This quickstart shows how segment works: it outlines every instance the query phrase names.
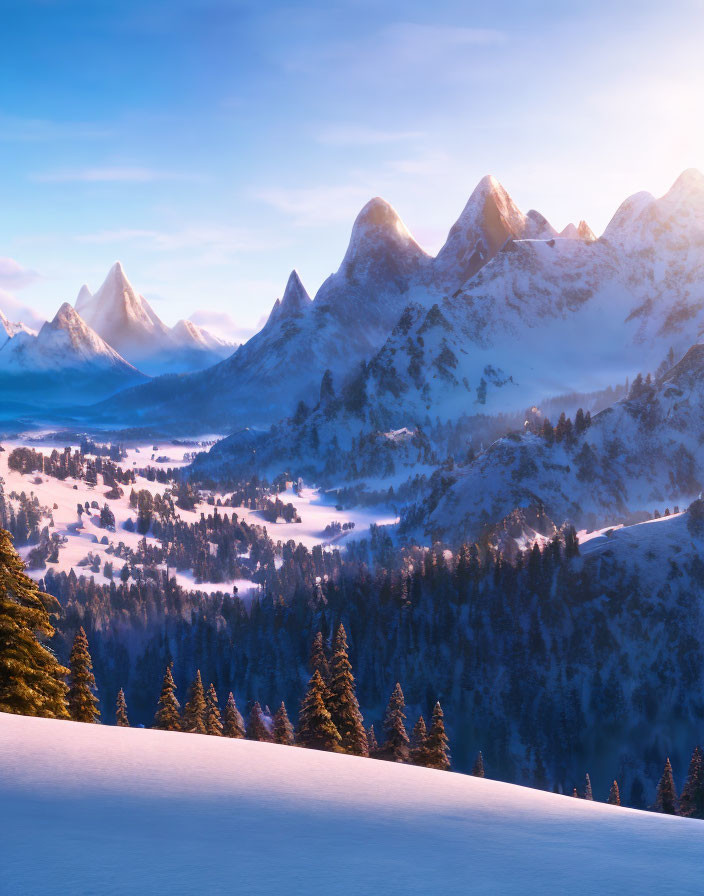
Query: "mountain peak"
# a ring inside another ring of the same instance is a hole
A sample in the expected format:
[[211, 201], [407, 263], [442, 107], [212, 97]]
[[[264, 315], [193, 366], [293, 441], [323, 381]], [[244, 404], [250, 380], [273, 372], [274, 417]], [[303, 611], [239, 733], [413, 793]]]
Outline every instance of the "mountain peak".
[[78, 293], [74, 306], [79, 313], [91, 300], [93, 296], [90, 290], [86, 284], [83, 284]]
[[704, 174], [696, 168], [691, 168], [685, 170], [677, 179], [666, 195], [671, 198], [685, 196], [695, 193], [699, 193], [704, 194]]
[[353, 225], [350, 247], [357, 243], [373, 240], [387, 235], [395, 241], [408, 243], [417, 246], [412, 236], [396, 211], [387, 201], [380, 197], [374, 197], [364, 206], [357, 216]]
[[[480, 268], [496, 255], [509, 239], [520, 239], [526, 235], [527, 219], [515, 204], [508, 193], [493, 175], [485, 175], [474, 189], [462, 212], [450, 231], [446, 242], [436, 257], [434, 267], [449, 288], [457, 288], [476, 273]], [[528, 228], [529, 232], [536, 225], [533, 217]]]
[[293, 314], [301, 312], [312, 303], [312, 301], [303, 284], [297, 271], [294, 269], [289, 276], [282, 300], [280, 304], [281, 311], [287, 314]]

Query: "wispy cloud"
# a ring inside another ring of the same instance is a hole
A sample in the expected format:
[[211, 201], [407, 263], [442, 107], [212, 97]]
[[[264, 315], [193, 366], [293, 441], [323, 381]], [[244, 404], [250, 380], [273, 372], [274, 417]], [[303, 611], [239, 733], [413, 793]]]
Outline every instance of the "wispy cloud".
[[187, 181], [198, 182], [205, 179], [203, 175], [196, 173], [171, 171], [139, 166], [108, 166], [104, 167], [91, 167], [76, 169], [68, 169], [46, 172], [41, 172], [30, 176], [34, 182], [55, 183], [145, 183], [164, 181]]
[[78, 140], [101, 139], [114, 135], [114, 130], [103, 125], [84, 122], [60, 121], [36, 118], [28, 118], [0, 114], [0, 142], [44, 142], [60, 140]]
[[205, 328], [219, 337], [238, 343], [242, 343], [246, 341], [255, 333], [259, 331], [266, 321], [267, 315], [262, 316], [255, 326], [249, 327], [238, 324], [231, 315], [226, 312], [216, 311], [199, 310], [190, 315], [189, 319], [194, 323]]
[[36, 271], [26, 268], [14, 259], [7, 257], [0, 257], [0, 287], [13, 290], [22, 288], [38, 281], [41, 277]]
[[170, 231], [140, 228], [122, 228], [105, 230], [87, 234], [80, 234], [75, 237], [77, 242], [95, 245], [117, 245], [136, 242], [143, 246], [147, 245], [153, 250], [167, 252], [186, 250], [209, 249], [231, 254], [242, 252], [262, 251], [281, 247], [282, 243], [268, 234], [261, 234], [245, 228], [222, 226], [204, 225]]
[[11, 322], [16, 323], [22, 323], [34, 329], [38, 329], [46, 319], [27, 306], [18, 301], [14, 295], [0, 287], [0, 309]]
[[348, 223], [374, 194], [368, 187], [361, 185], [334, 185], [305, 188], [271, 188], [260, 190], [255, 194], [258, 199], [290, 217], [294, 225], [305, 227], [336, 223]]
[[364, 125], [346, 124], [338, 124], [325, 127], [317, 135], [317, 141], [325, 145], [342, 146], [375, 146], [419, 139], [424, 136], [423, 132], [408, 130], [392, 130], [378, 129]]

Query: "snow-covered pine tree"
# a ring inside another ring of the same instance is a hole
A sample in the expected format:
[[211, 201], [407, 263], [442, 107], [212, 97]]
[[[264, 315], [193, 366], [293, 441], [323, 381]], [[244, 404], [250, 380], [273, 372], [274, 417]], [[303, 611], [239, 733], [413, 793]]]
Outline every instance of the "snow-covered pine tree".
[[318, 632], [315, 636], [311, 648], [309, 663], [310, 674], [313, 675], [317, 671], [319, 672], [323, 681], [327, 686], [330, 680], [330, 671], [325, 649], [322, 632]]
[[437, 702], [433, 710], [432, 721], [426, 744], [426, 751], [427, 759], [426, 764], [428, 767], [443, 770], [449, 770], [450, 764], [449, 742], [445, 732], [444, 725], [443, 713], [439, 702]]
[[285, 745], [292, 746], [295, 740], [293, 727], [289, 719], [284, 702], [282, 700], [281, 704], [274, 717], [274, 721], [273, 738], [275, 743]]
[[620, 806], [620, 795], [618, 785], [616, 780], [614, 780], [611, 786], [608, 799], [608, 804], [613, 805]]
[[308, 690], [302, 702], [296, 739], [297, 744], [308, 748], [341, 752], [341, 738], [326, 706], [324, 698], [326, 688], [320, 673], [317, 669], [309, 682]]
[[426, 760], [427, 730], [424, 718], [421, 714], [414, 726], [411, 737], [411, 748], [410, 755], [411, 761], [414, 765], [423, 766], [426, 764]]
[[679, 809], [679, 814], [686, 817], [704, 819], [704, 762], [701, 748], [697, 745], [692, 754], [689, 766], [687, 778], [680, 798]]
[[116, 708], [116, 725], [119, 727], [130, 727], [128, 718], [126, 701], [123, 689], [121, 687], [117, 695]]
[[368, 753], [369, 757], [373, 757], [377, 754], [379, 749], [375, 734], [374, 727], [372, 723], [367, 731], [367, 735]]
[[251, 710], [247, 721], [246, 732], [246, 738], [249, 740], [263, 742], [272, 740], [265, 722], [262, 710], [259, 702], [255, 702]]
[[96, 693], [96, 686], [87, 637], [83, 627], [80, 627], [75, 637], [69, 659], [69, 680], [68, 703], [71, 719], [78, 722], [91, 723], [99, 723], [100, 715]]
[[390, 761], [401, 762], [408, 762], [410, 755], [409, 739], [405, 727], [405, 699], [400, 685], [398, 681], [388, 703], [384, 721], [385, 744], [379, 753], [379, 757]]
[[345, 629], [341, 622], [335, 637], [332, 659], [330, 665], [330, 677], [328, 707], [332, 720], [340, 735], [342, 749], [348, 753], [360, 756], [368, 756], [368, 750], [366, 733], [355, 692], [355, 683], [348, 655], [348, 648]]
[[200, 670], [197, 670], [195, 678], [189, 690], [188, 700], [184, 708], [182, 730], [186, 732], [204, 734], [206, 733], [205, 719], [206, 711], [206, 700]]
[[593, 796], [591, 783], [589, 774], [586, 772], [585, 781], [585, 788], [584, 799], [588, 800], [593, 801]]
[[478, 777], [485, 778], [485, 772], [482, 751], [479, 751], [475, 760], [471, 773], [473, 776]]
[[224, 713], [223, 728], [223, 736], [231, 738], [239, 738], [241, 739], [245, 737], [245, 728], [244, 721], [238, 709], [232, 692], [230, 692], [228, 698]]
[[169, 731], [180, 731], [182, 726], [179, 703], [175, 695], [176, 688], [172, 673], [172, 663], [166, 668], [153, 727], [160, 730]]
[[223, 726], [216, 690], [211, 682], [206, 697], [206, 704], [204, 721], [205, 723], [205, 733], [214, 736], [222, 736], [223, 732]]
[[35, 582], [26, 575], [23, 562], [15, 550], [9, 531], [0, 528], [0, 712], [52, 718], [68, 718], [66, 675], [69, 671], [57, 662], [54, 654], [41, 643], [54, 635], [49, 613], [59, 610], [59, 603], [50, 595], [40, 592]]
[[656, 795], [655, 809], [659, 812], [672, 815], [676, 814], [677, 804], [677, 797], [671, 764], [668, 756], [666, 761], [663, 773], [658, 785]]

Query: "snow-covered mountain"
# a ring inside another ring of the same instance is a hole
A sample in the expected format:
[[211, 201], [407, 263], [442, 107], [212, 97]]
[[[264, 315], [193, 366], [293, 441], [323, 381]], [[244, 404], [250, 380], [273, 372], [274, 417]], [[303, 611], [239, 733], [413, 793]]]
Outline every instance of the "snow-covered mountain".
[[201, 369], [209, 366], [231, 353], [235, 348], [188, 321], [180, 321], [171, 329], [163, 323], [144, 297], [136, 292], [125, 274], [120, 262], [116, 262], [110, 270], [104, 282], [93, 296], [84, 284], [79, 293], [75, 305], [89, 325], [124, 357], [150, 375]]
[[[611, 893], [675, 892], [693, 896], [701, 890], [701, 822], [637, 811], [453, 773], [252, 741], [0, 715], [0, 793], [8, 819], [3, 877], [10, 893], [120, 892], [161, 894], [230, 891], [234, 873], [238, 888], [252, 896], [278, 891], [309, 896], [343, 896], [380, 891], [409, 894], [539, 894], [554, 892], [558, 880], [577, 896]], [[115, 846], [119, 841], [121, 858], [116, 889]], [[90, 845], [76, 862], [75, 843]], [[228, 861], [213, 861], [213, 855], [227, 855]], [[588, 872], [579, 867], [589, 855]]]
[[4, 346], [9, 339], [11, 339], [20, 333], [25, 333], [29, 335], [36, 335], [36, 331], [32, 329], [25, 324], [20, 322], [11, 322], [0, 309], [0, 349]]
[[69, 303], [64, 303], [51, 321], [45, 323], [36, 335], [26, 328], [2, 325], [8, 337], [0, 349], [0, 376], [6, 396], [18, 397], [31, 394], [38, 405], [42, 405], [45, 399], [59, 398], [80, 403], [110, 394], [122, 388], [145, 380], [144, 375], [125, 360], [90, 327]]
[[588, 242], [594, 241], [597, 238], [585, 220], [581, 220], [577, 226], [572, 223], [568, 224], [559, 234], [559, 238], [577, 239], [581, 239]]
[[630, 396], [595, 416], [590, 426], [573, 438], [557, 441], [533, 434], [509, 436], [495, 442], [470, 465], [456, 468], [453, 482], [426, 520], [426, 530], [451, 539], [477, 538], [486, 524], [502, 520], [516, 508], [542, 506], [547, 516], [559, 525], [565, 520], [590, 529], [689, 504], [704, 488], [704, 359], [704, 345], [698, 343], [656, 384], [634, 384]]

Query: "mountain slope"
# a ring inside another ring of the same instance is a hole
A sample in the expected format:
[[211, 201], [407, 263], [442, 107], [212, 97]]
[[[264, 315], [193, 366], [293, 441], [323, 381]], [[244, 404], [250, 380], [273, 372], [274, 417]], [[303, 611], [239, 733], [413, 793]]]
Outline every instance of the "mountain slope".
[[128, 386], [145, 380], [145, 376], [127, 362], [94, 331], [90, 328], [70, 304], [64, 303], [51, 321], [44, 324], [36, 335], [25, 329], [15, 330], [0, 349], [0, 377], [6, 396], [16, 399], [30, 395], [40, 407], [46, 399], [65, 400], [69, 395], [72, 401], [92, 401]]
[[542, 505], [550, 518], [559, 524], [567, 518], [579, 527], [594, 528], [679, 504], [686, 506], [704, 488], [704, 429], [701, 423], [704, 413], [704, 345], [696, 345], [656, 385], [634, 385], [631, 396], [597, 415], [589, 427], [573, 439], [554, 442], [536, 435], [511, 436], [497, 441], [468, 466], [457, 470], [456, 479], [427, 519], [426, 530], [455, 539], [478, 537], [485, 525], [506, 517], [514, 508]]
[[[558, 879], [574, 894], [670, 892], [698, 894], [701, 880], [701, 823], [588, 802], [476, 778], [370, 760], [240, 740], [111, 727], [2, 715], [0, 719], [0, 790], [8, 818], [3, 878], [11, 892], [191, 893], [197, 890], [230, 892], [235, 877], [238, 889], [254, 896], [278, 890], [309, 896], [338, 895], [366, 892], [467, 894], [539, 893], [552, 892]], [[82, 843], [81, 862], [75, 860], [75, 843]]]

